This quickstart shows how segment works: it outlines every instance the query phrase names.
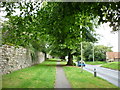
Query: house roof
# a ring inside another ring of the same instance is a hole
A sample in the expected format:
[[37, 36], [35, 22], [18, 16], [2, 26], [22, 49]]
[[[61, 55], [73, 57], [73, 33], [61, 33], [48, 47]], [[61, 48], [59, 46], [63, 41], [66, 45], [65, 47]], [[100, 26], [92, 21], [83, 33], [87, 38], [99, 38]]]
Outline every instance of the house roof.
[[107, 58], [112, 59], [116, 58], [120, 58], [120, 52], [106, 52], [106, 54]]

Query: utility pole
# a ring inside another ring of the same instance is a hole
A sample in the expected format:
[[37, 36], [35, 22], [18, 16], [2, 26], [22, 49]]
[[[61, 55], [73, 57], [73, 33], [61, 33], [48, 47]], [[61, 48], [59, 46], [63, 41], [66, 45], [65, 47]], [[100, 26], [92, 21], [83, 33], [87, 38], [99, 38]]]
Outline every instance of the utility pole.
[[82, 35], [82, 31], [80, 32], [81, 36], [81, 41], [82, 39], [81, 44], [81, 72], [83, 72], [83, 64], [82, 66], [83, 62], [83, 57], [82, 44], [82, 40], [83, 42]]
[[[83, 57], [82, 46], [82, 40], [81, 42], [81, 61], [83, 61]], [[82, 38], [82, 30], [81, 32], [81, 40]]]
[[94, 61], [94, 42], [93, 44], [93, 63]]
[[[93, 51], [92, 49], [93, 53], [93, 63], [94, 61], [94, 40], [92, 44], [93, 44]], [[93, 31], [92, 34], [94, 35]]]

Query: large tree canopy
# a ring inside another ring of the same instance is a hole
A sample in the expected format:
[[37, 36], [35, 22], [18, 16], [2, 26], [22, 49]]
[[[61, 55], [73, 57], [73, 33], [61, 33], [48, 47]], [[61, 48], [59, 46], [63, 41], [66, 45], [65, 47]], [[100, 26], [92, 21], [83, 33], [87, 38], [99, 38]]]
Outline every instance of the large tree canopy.
[[[97, 16], [99, 16], [99, 22], [111, 22], [110, 26], [113, 26], [113, 30], [118, 30], [118, 27], [120, 23], [118, 19], [119, 19], [119, 10], [120, 12], [119, 8], [120, 4], [119, 2], [70, 2], [72, 3], [68, 2], [59, 2], [55, 3], [58, 4], [58, 8], [57, 6], [55, 14], [56, 13], [61, 13], [60, 8], [63, 8], [64, 12], [61, 14], [71, 15], [75, 13], [82, 12], [84, 12], [84, 14], [93, 15], [93, 18]], [[28, 2], [22, 1], [18, 3], [12, 2], [2, 2], [0, 3], [2, 7], [5, 7], [5, 9], [8, 13], [7, 12], [7, 16], [10, 16], [16, 8], [19, 8], [21, 12], [20, 16], [29, 16], [33, 15], [37, 12], [40, 11], [41, 8], [39, 7], [43, 6], [43, 8], [46, 4], [44, 3], [41, 5], [42, 2]], [[55, 4], [51, 6], [53, 10], [54, 8], [55, 10], [54, 6]], [[48, 3], [52, 3], [54, 2], [50, 2]], [[51, 10], [51, 8], [48, 9]], [[47, 14], [47, 11], [46, 12]]]
[[[40, 3], [36, 2], [21, 2], [17, 3], [9, 2], [2, 2], [1, 5], [6, 8], [4, 9], [7, 13], [6, 17], [10, 20], [3, 24], [3, 44], [6, 43], [10, 43], [26, 47], [30, 47], [31, 46], [37, 50], [43, 51], [44, 52], [48, 51], [52, 53], [50, 54], [56, 55], [61, 57], [62, 56], [68, 55], [69, 56], [68, 65], [72, 65], [73, 64], [72, 60], [72, 56], [77, 52], [77, 48], [79, 47], [80, 42], [85, 41], [90, 42], [94, 42], [98, 39], [95, 38], [94, 29], [98, 24], [106, 22], [110, 22], [110, 26], [112, 26], [114, 31], [118, 30], [118, 26], [119, 24], [118, 20], [119, 8], [118, 10], [119, 3], [115, 2], [108, 2], [104, 3], [98, 2], [90, 3], [92, 2], [78, 2], [80, 3], [72, 2], [44, 2]], [[15, 15], [11, 13], [13, 13], [15, 9], [19, 9], [21, 11], [19, 15], [13, 16]], [[82, 33], [82, 39], [80, 36]], [[42, 48], [43, 49], [38, 49], [38, 48]], [[81, 34], [79, 33], [82, 32]]]

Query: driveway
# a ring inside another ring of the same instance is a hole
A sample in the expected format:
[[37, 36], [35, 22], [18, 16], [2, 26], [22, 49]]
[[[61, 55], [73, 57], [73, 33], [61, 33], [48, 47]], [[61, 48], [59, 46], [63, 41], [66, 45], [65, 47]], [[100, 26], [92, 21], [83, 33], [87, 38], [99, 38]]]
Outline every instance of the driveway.
[[94, 69], [96, 69], [97, 75], [98, 76], [102, 78], [115, 85], [119, 87], [120, 87], [120, 77], [117, 76], [120, 75], [120, 71], [108, 69], [106, 68], [100, 67], [100, 65], [89, 65], [87, 64], [84, 68], [84, 70], [88, 71], [92, 73], [94, 73]]

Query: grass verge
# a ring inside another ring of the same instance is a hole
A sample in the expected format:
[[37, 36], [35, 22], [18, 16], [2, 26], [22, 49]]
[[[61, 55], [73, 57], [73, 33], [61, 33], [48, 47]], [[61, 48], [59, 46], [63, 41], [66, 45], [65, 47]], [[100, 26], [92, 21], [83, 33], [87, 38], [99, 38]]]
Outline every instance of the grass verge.
[[117, 87], [110, 83], [105, 80], [102, 79], [98, 77], [95, 77], [90, 73], [86, 71], [81, 72], [80, 69], [81, 68], [75, 67], [65, 66], [63, 67], [68, 80], [69, 80], [70, 84], [71, 84], [72, 88], [117, 88]]
[[120, 68], [119, 65], [120, 67], [120, 62], [111, 62], [109, 63], [103, 64], [102, 67], [108, 68], [116, 70], [119, 70], [120, 72]]
[[19, 70], [11, 73], [12, 74], [7, 74], [2, 76], [2, 88], [54, 88], [55, 79], [56, 71], [56, 60], [48, 60], [40, 64], [30, 67]]
[[60, 64], [65, 65], [68, 63], [65, 61], [61, 61]]
[[84, 63], [88, 64], [93, 65], [106, 64], [108, 62], [102, 61], [97, 61], [91, 62], [93, 61], [88, 61]]

